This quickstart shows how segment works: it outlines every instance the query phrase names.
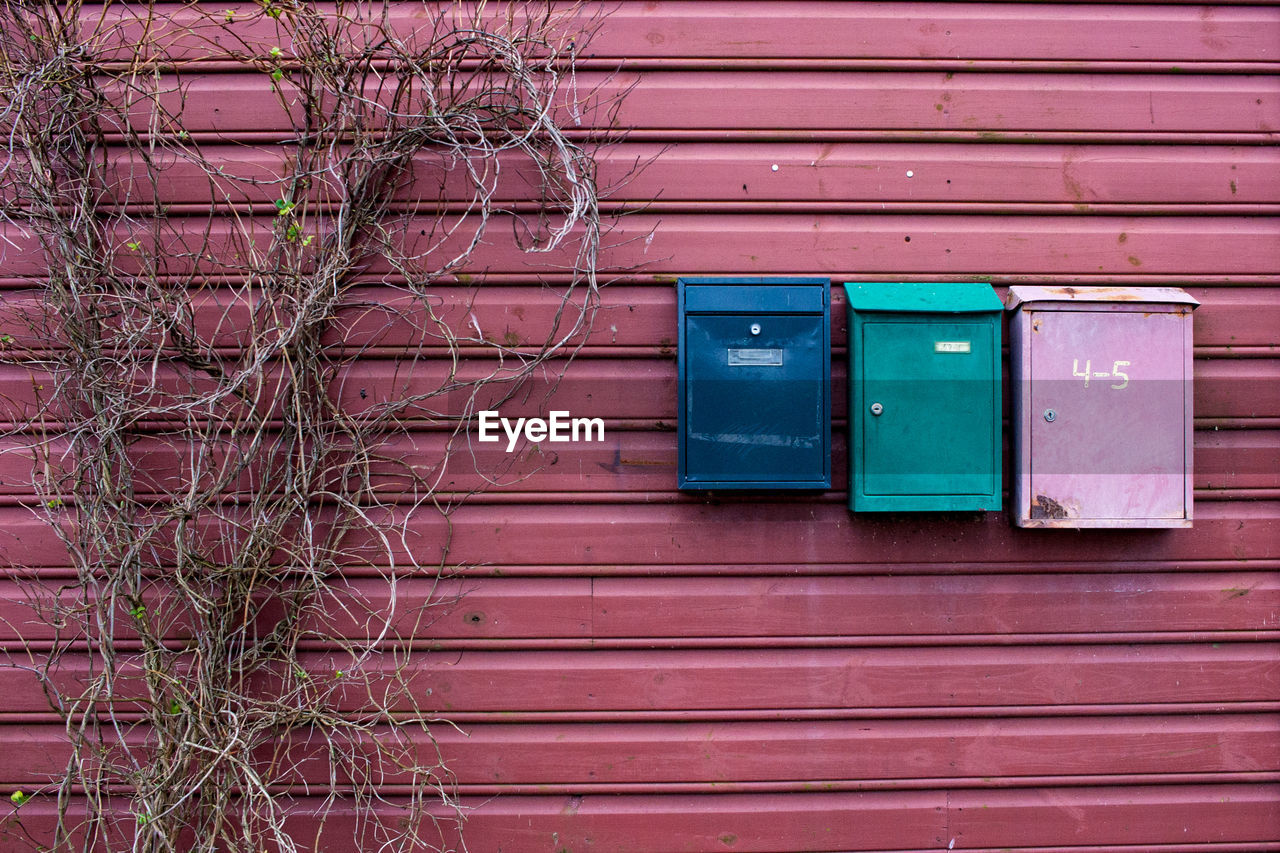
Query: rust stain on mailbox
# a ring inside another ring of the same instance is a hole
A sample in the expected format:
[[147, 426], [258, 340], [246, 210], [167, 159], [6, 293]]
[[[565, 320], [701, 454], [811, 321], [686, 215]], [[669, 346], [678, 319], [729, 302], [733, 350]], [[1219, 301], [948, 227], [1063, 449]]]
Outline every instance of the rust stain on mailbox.
[[1031, 500], [1031, 517], [1037, 519], [1065, 519], [1070, 517], [1070, 512], [1062, 503], [1044, 495], [1037, 495]]

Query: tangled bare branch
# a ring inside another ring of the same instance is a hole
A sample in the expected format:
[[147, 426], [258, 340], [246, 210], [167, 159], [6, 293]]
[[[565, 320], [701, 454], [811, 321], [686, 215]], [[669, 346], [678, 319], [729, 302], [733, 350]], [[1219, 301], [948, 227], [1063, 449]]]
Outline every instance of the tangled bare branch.
[[[30, 391], [10, 400], [5, 450], [31, 456], [34, 506], [64, 545], [71, 574], [31, 570], [31, 588], [46, 634], [29, 639], [27, 662], [63, 723], [70, 748], [66, 771], [40, 797], [55, 804], [49, 826], [34, 829], [26, 806], [4, 823], [51, 850], [310, 850], [340, 822], [362, 851], [440, 848], [437, 821], [459, 815], [451, 778], [430, 739], [437, 720], [422, 711], [411, 640], [430, 620], [420, 593], [396, 603], [406, 577], [426, 586], [448, 566], [448, 541], [424, 548], [408, 527], [416, 512], [450, 513], [455, 499], [442, 491], [448, 455], [465, 446], [467, 420], [580, 346], [596, 306], [603, 219], [593, 145], [575, 130], [587, 97], [575, 89], [574, 66], [593, 22], [537, 4], [428, 5], [416, 30], [393, 22], [390, 5], [340, 3], [328, 11], [295, 0], [265, 0], [251, 12], [111, 3], [101, 7], [6, 0], [0, 25], [0, 200], [7, 269], [24, 271], [28, 290], [9, 292], [9, 314], [25, 321], [2, 338], [5, 369], [28, 375]], [[561, 265], [561, 306], [539, 342], [496, 341], [441, 301], [440, 286], [475, 276], [484, 252], [502, 240]], [[212, 120], [204, 67], [271, 99], [277, 138], [250, 146]], [[391, 448], [412, 429], [443, 433], [443, 455], [424, 460]], [[354, 375], [375, 358], [387, 380], [370, 396]]]

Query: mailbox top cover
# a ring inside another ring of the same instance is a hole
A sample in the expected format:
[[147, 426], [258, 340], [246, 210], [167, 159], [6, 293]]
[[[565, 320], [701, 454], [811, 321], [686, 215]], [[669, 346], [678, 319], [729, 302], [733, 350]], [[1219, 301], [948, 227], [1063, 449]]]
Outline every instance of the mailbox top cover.
[[830, 279], [814, 277], [681, 277], [678, 282], [680, 289], [680, 305], [685, 314], [704, 313], [724, 314], [741, 313], [826, 313]]
[[1003, 305], [988, 283], [981, 282], [961, 282], [955, 283], [844, 283], [850, 310], [862, 312], [986, 313], [1003, 311]]
[[1010, 286], [1006, 300], [1006, 308], [1013, 310], [1025, 303], [1048, 302], [1104, 302], [1108, 303], [1183, 304], [1196, 306], [1200, 303], [1181, 289], [1164, 287], [1056, 286]]

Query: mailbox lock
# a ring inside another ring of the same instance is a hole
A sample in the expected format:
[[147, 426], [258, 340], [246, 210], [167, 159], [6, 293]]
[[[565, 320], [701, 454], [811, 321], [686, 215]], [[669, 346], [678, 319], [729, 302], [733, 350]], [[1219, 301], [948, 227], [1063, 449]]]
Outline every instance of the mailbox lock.
[[1051, 423], [1056, 420], [1056, 411], [1052, 409], [1046, 409], [1044, 413], [1044, 417], [1045, 421]]
[[877, 416], [881, 415], [884, 409], [883, 404], [877, 402], [870, 405], [870, 411], [873, 415]]
[[750, 327], [750, 333], [753, 335], [759, 335], [761, 332], [761, 326], [757, 323], [753, 323]]

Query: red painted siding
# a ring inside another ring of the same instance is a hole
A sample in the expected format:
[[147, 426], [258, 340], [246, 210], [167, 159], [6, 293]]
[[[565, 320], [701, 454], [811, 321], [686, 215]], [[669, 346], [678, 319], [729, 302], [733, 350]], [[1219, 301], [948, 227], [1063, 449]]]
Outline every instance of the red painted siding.
[[[467, 806], [469, 850], [867, 850], [1280, 851], [1280, 210], [1280, 5], [819, 2], [772, 0], [621, 0], [590, 47], [581, 91], [605, 80], [610, 93], [631, 87], [618, 116], [632, 138], [606, 152], [600, 178], [607, 183], [652, 160], [615, 200], [651, 202], [612, 233], [611, 263], [637, 268], [606, 289], [593, 334], [549, 401], [545, 384], [502, 409], [515, 416], [560, 409], [606, 421], [606, 443], [498, 449], [477, 445], [476, 465], [501, 481], [454, 512], [449, 556], [458, 576], [442, 585], [408, 580], [397, 591], [402, 612], [433, 602], [437, 614], [408, 677], [427, 708], [460, 724], [435, 733]], [[1195, 314], [1195, 525], [1186, 531], [1019, 531], [1004, 514], [852, 515], [845, 508], [845, 310], [833, 290], [834, 489], [820, 496], [703, 497], [675, 492], [675, 276], [768, 273], [868, 280], [1183, 286], [1203, 304]], [[557, 302], [537, 281], [558, 281], [556, 261], [494, 243], [484, 258], [485, 286], [442, 286], [440, 316], [522, 344], [544, 338]], [[191, 73], [185, 128], [239, 174], [272, 175], [274, 154], [228, 145], [216, 133], [261, 143], [287, 124], [265, 78], [211, 65]], [[429, 389], [443, 372], [441, 342], [419, 341], [394, 315], [360, 310], [343, 317], [342, 340], [373, 344], [343, 378], [341, 400], [353, 409], [377, 403], [392, 381]], [[66, 750], [38, 684], [22, 670], [0, 669], [0, 791], [57, 774]], [[0, 452], [0, 550], [50, 580], [66, 574], [60, 542], [22, 509], [31, 462]], [[42, 273], [39, 248], [14, 229], [0, 229], [0, 321], [30, 308], [23, 277]], [[0, 580], [0, 644], [38, 652], [51, 638], [22, 608], [22, 581]], [[202, 210], [208, 189], [179, 166], [160, 187], [176, 213]], [[424, 562], [439, 557], [445, 523], [434, 513], [415, 512], [407, 545]], [[421, 462], [439, 452], [444, 433], [410, 417], [412, 432], [390, 450]], [[181, 450], [152, 439], [135, 446], [158, 478], [175, 465]], [[29, 401], [30, 374], [0, 367], [0, 395]], [[200, 60], [176, 3], [171, 12], [173, 51]], [[468, 491], [481, 481], [469, 459], [444, 476], [445, 490]], [[226, 200], [243, 214], [271, 199], [237, 183]], [[357, 565], [348, 580], [381, 607], [387, 592]], [[390, 360], [405, 345], [422, 343], [424, 357], [409, 369]], [[371, 268], [367, 302], [394, 304]], [[160, 243], [181, 246], [188, 223], [178, 217]], [[53, 818], [35, 801], [24, 807], [28, 828]], [[519, 201], [521, 178], [514, 169], [501, 192]], [[296, 790], [328, 778], [303, 766]], [[72, 657], [61, 675], [71, 684], [86, 668]], [[209, 318], [248, 309], [209, 301]], [[118, 160], [120, 188], [134, 186], [129, 162]], [[409, 4], [400, 5], [393, 26], [414, 26]], [[472, 350], [463, 372], [491, 368]], [[392, 494], [399, 485], [390, 467], [378, 484]]]

